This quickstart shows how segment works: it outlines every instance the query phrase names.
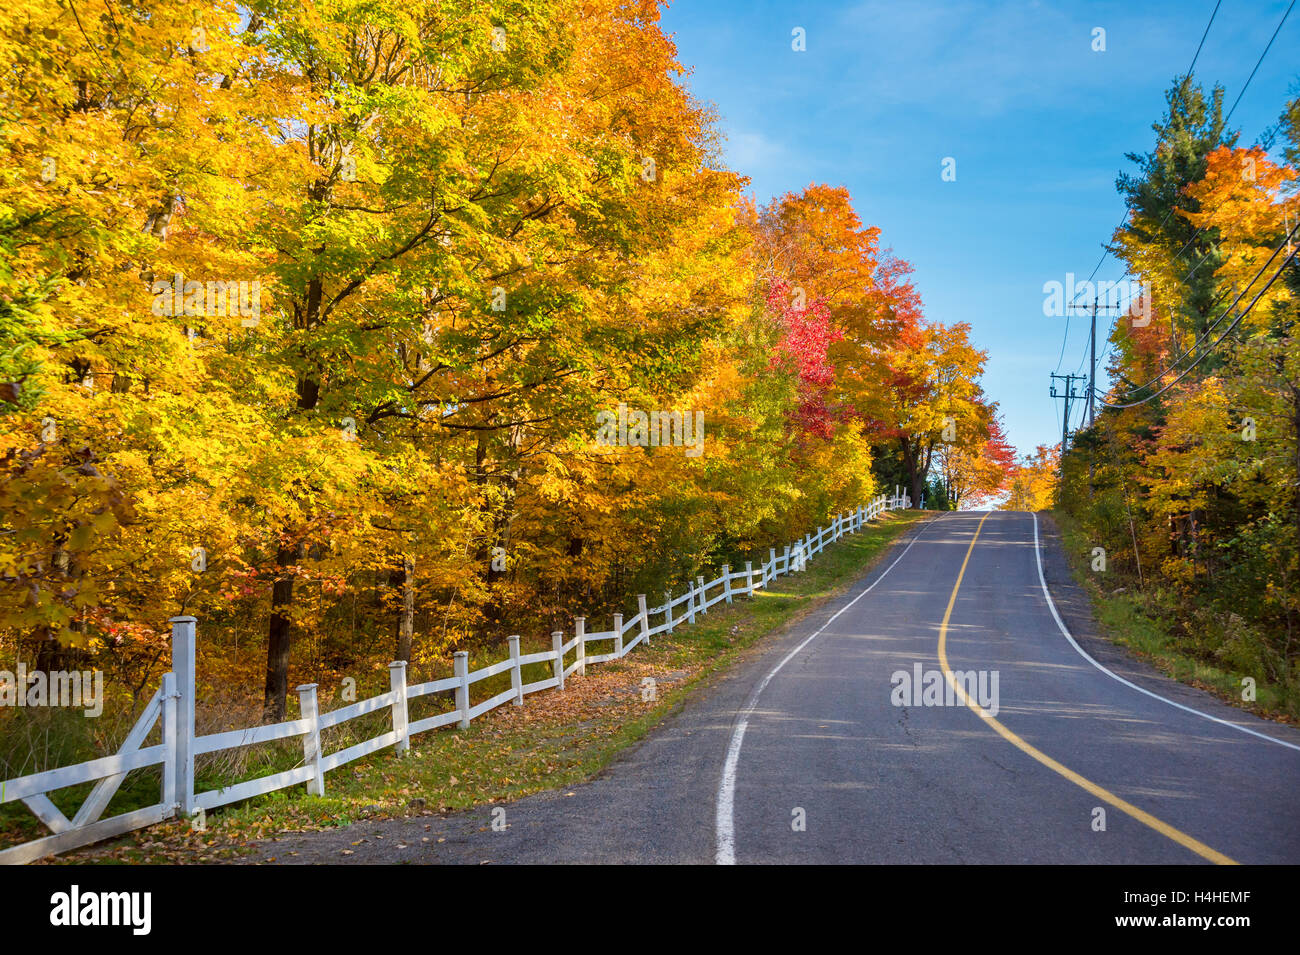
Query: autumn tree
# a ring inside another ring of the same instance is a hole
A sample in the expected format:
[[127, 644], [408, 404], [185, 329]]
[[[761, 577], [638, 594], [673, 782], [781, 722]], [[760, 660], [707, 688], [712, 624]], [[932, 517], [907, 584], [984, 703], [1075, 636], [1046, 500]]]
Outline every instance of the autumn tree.
[[975, 418], [975, 425], [965, 437], [954, 433], [951, 440], [943, 441], [936, 447], [936, 459], [947, 502], [954, 509], [960, 509], [963, 504], [974, 507], [994, 500], [1005, 490], [1015, 464], [1015, 449], [1007, 442], [996, 404], [980, 403]]
[[1001, 507], [1008, 510], [1027, 511], [1037, 511], [1050, 508], [1054, 505], [1059, 464], [1059, 448], [1039, 445], [1032, 455], [1025, 455], [1016, 461], [1010, 472], [1006, 486], [1007, 496]]

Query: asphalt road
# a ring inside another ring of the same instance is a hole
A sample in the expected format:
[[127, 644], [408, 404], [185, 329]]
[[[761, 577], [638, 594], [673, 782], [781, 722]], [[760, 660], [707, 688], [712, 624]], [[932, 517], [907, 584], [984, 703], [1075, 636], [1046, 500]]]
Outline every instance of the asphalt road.
[[[1160, 675], [1094, 634], [1085, 597], [1070, 579], [1051, 523], [1039, 518], [1043, 572], [1072, 644], [1054, 618], [1040, 582], [1033, 514], [1013, 512], [942, 514], [915, 529], [844, 595], [763, 644], [587, 785], [505, 804], [505, 829], [494, 829], [490, 807], [450, 815], [361, 823], [338, 831], [280, 838], [265, 844], [257, 859], [294, 862], [529, 863], [634, 862], [673, 863], [1300, 863], [1300, 730], [1258, 719]], [[984, 672], [987, 706], [982, 714], [952, 691], [944, 671]], [[919, 667], [940, 690], [904, 700], [894, 675]]]

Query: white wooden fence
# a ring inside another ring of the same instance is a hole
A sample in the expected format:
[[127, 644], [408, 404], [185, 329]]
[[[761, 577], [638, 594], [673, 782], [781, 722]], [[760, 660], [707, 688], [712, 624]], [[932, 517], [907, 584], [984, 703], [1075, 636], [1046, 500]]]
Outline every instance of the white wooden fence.
[[[612, 630], [587, 633], [584, 617], [575, 617], [575, 636], [565, 643], [562, 631], [552, 633], [552, 650], [520, 655], [519, 636], [510, 636], [508, 658], [471, 673], [465, 650], [454, 653], [454, 676], [413, 685], [406, 682], [406, 662], [390, 663], [390, 691], [325, 713], [319, 711], [315, 683], [297, 687], [301, 715], [297, 720], [195, 737], [194, 732], [196, 618], [188, 616], [172, 617], [172, 666], [117, 754], [5, 781], [0, 787], [0, 804], [21, 799], [53, 834], [0, 851], [0, 864], [21, 864], [129, 832], [181, 814], [187, 816], [305, 782], [309, 794], [323, 794], [325, 773], [390, 745], [405, 754], [411, 736], [454, 723], [464, 729], [475, 718], [507, 702], [522, 706], [525, 695], [552, 688], [564, 689], [566, 679], [575, 672], [583, 676], [587, 665], [620, 659], [639, 644], [706, 613], [710, 607], [765, 588], [774, 578], [803, 569], [804, 562], [844, 535], [854, 532], [886, 510], [910, 507], [908, 495], [897, 492], [891, 498], [883, 495], [776, 553], [774, 547], [758, 569], [748, 560], [742, 572], [723, 565], [720, 577], [706, 583], [701, 575], [680, 597], [666, 593], [663, 605], [648, 609], [645, 595], [638, 596], [638, 613], [625, 623], [622, 614], [614, 614]], [[197, 755], [301, 736], [304, 760], [294, 768], [217, 790], [194, 792], [194, 762]], [[130, 770], [162, 765], [160, 802], [106, 819], [100, 817]], [[379, 710], [391, 711], [391, 731], [327, 755], [320, 746], [320, 731]], [[455, 692], [455, 709], [411, 722], [407, 717], [410, 699], [443, 691]], [[61, 788], [96, 781], [95, 786], [70, 820], [45, 794]], [[486, 678], [509, 671], [512, 687], [473, 704], [472, 686]], [[521, 681], [523, 666], [550, 662], [552, 676], [526, 684]], [[142, 745], [161, 719], [160, 743]], [[591, 644], [610, 644], [608, 652], [589, 653]], [[651, 617], [664, 618], [652, 627]]]

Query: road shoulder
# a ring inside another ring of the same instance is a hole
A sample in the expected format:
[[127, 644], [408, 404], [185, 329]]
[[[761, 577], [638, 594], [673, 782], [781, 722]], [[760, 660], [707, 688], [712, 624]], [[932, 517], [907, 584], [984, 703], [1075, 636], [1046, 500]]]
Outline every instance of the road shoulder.
[[[1248, 725], [1255, 730], [1300, 745], [1300, 729], [1280, 722], [1265, 719], [1202, 688], [1181, 682], [1166, 674], [1105, 634], [1097, 619], [1091, 598], [1077, 580], [1065, 552], [1060, 529], [1050, 513], [1038, 512], [1038, 521], [1044, 577], [1062, 620], [1080, 646], [1099, 663], [1115, 674], [1167, 699], [1219, 718]], [[1050, 637], [1064, 639], [1055, 631]]]

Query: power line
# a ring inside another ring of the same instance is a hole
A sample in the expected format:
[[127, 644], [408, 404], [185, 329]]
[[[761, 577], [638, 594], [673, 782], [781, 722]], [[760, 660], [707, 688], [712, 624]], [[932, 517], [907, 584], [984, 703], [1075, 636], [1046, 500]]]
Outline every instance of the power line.
[[[1296, 0], [1292, 0], [1266, 46], [1228, 112], [1223, 119], [1223, 124], [1225, 128], [1253, 79], [1295, 4]], [[1196, 238], [1204, 231], [1205, 227], [1200, 226], [1174, 256], [1175, 259], [1181, 256]], [[1172, 206], [1156, 230], [1158, 233], [1170, 219], [1174, 211]], [[1209, 22], [1212, 23], [1218, 8], [1217, 4]], [[1199, 54], [1200, 46], [1193, 60], [1193, 66]], [[1206, 34], [1210, 27], [1207, 23]], [[1190, 67], [1187, 76], [1192, 73]], [[1202, 36], [1202, 45], [1205, 40]], [[1131, 274], [1126, 271], [1125, 275]]]
[[[1052, 372], [1050, 378], [1049, 394], [1054, 398], [1060, 397], [1064, 399], [1064, 411], [1062, 419], [1062, 431], [1061, 450], [1064, 454], [1070, 432], [1070, 407], [1072, 399], [1084, 397], [1084, 395], [1075, 390], [1075, 381], [1081, 382], [1085, 380], [1082, 376], [1068, 374], [1063, 376]], [[1062, 393], [1058, 394], [1055, 383], [1059, 378], [1065, 385]]]
[[[1061, 349], [1057, 365], [1053, 373], [1059, 372], [1068, 341], [1068, 333], [1070, 318], [1070, 307], [1076, 304], [1079, 296], [1082, 292], [1082, 286], [1065, 310], [1066, 322]], [[1102, 255], [1083, 286], [1090, 285], [1109, 253], [1109, 249], [1104, 247]]]
[[[1194, 55], [1187, 71], [1186, 75], [1190, 77], [1221, 4], [1222, 0], [1216, 0], [1215, 6], [1208, 21]], [[1110, 254], [1110, 250], [1107, 246], [1103, 245], [1103, 251], [1101, 256], [1085, 284], [1090, 284], [1108, 255]], [[1069, 327], [1068, 312], [1067, 307], [1067, 320], [1064, 332], [1061, 351], [1055, 371], [1059, 370], [1068, 341], [1068, 331]], [[1133, 210], [1126, 208], [1125, 214], [1117, 225], [1112, 231], [1112, 234], [1124, 225]], [[1078, 298], [1078, 292], [1070, 304], [1072, 305], [1077, 304]], [[1165, 222], [1162, 222], [1159, 228], [1163, 228], [1164, 224], [1169, 220], [1167, 214]], [[1126, 270], [1124, 274], [1121, 278], [1130, 274], [1130, 270]], [[1172, 215], [1173, 210], [1171, 206], [1169, 215]], [[1295, 0], [1292, 0], [1292, 5], [1294, 5]], [[1267, 46], [1264, 53], [1267, 54]], [[1256, 63], [1257, 70], [1259, 63]], [[1249, 78], [1246, 84], [1249, 85]], [[1291, 8], [1288, 8], [1288, 14]], [[1254, 74], [1252, 70], [1252, 79]], [[1261, 56], [1260, 61], [1264, 58]], [[1285, 22], [1285, 14], [1283, 20]], [[1270, 40], [1270, 47], [1272, 40]]]
[[[1202, 49], [1204, 42], [1213, 23], [1218, 10], [1221, 4], [1221, 0], [1218, 0], [1204, 31], [1200, 42], [1189, 67], [1184, 75], [1190, 79], [1196, 62]], [[1170, 210], [1166, 214], [1164, 218], [1157, 227], [1156, 232], [1161, 231], [1168, 222], [1172, 216], [1175, 208], [1171, 206]], [[1179, 257], [1185, 250], [1187, 246], [1192, 240], [1189, 240], [1179, 252], [1175, 254], [1175, 258]], [[1202, 231], [1198, 229], [1196, 234], [1191, 238], [1194, 239]], [[1259, 60], [1256, 65], [1257, 70], [1260, 61], [1262, 63], [1263, 56]], [[1120, 279], [1130, 274], [1127, 270]], [[1226, 126], [1227, 118], [1224, 118], [1224, 122]], [[1265, 55], [1269, 49], [1266, 46]], [[1254, 72], [1253, 70], [1251, 76], [1253, 78]], [[1245, 90], [1245, 87], [1243, 87], [1242, 94]], [[1270, 40], [1269, 47], [1273, 41]], [[1249, 85], [1249, 78], [1246, 84]], [[1238, 99], [1239, 101], [1241, 93], [1239, 94]], [[1122, 227], [1123, 222], [1119, 223]], [[1285, 20], [1285, 14], [1283, 19]]]
[[1278, 25], [1242, 89], [1232, 107], [1224, 120], [1225, 126], [1232, 115], [1266, 55], [1271, 47], [1273, 42], [1280, 31], [1295, 4], [1296, 0], [1292, 0], [1280, 21]]
[[[1225, 127], [1244, 96], [1258, 70], [1295, 5], [1296, 0], [1291, 1], [1244, 84], [1223, 120]], [[1190, 77], [1203, 45], [1221, 4], [1220, 0], [1216, 4], [1186, 75]], [[1205, 230], [1206, 226], [1202, 225], [1196, 229], [1194, 233], [1174, 255], [1173, 260], [1180, 258], [1192, 244]], [[1212, 250], [1206, 253], [1196, 265], [1192, 267], [1175, 288], [1181, 287], [1203, 262], [1212, 254]], [[1172, 206], [1156, 229], [1156, 233], [1160, 232], [1172, 217], [1176, 207]], [[1120, 280], [1132, 274], [1131, 268], [1126, 268], [1125, 272], [1120, 276]], [[1113, 232], [1117, 230], [1124, 224], [1122, 220]], [[1212, 308], [1218, 298], [1208, 307]], [[1063, 341], [1062, 355], [1064, 351], [1065, 342]], [[1102, 259], [1103, 262], [1106, 255], [1104, 251]], [[1126, 339], [1128, 333], [1126, 329], [1124, 335]]]
[[1191, 75], [1204, 43], [1218, 10], [1222, 0], [1217, 0], [1215, 7], [1212, 13], [1190, 65], [1187, 71], [1187, 75]]
[[1094, 392], [1094, 397], [1104, 408], [1122, 409], [1136, 407], [1155, 399], [1177, 384], [1185, 377], [1202, 361], [1230, 334], [1237, 328], [1246, 315], [1248, 315], [1258, 301], [1300, 252], [1300, 247], [1291, 253], [1247, 307], [1209, 348], [1172, 381], [1153, 394], [1136, 402], [1110, 404]]
[[1070, 315], [1067, 310], [1066, 317], [1065, 332], [1063, 338], [1062, 344], [1057, 364], [1052, 373], [1059, 372], [1068, 340], [1068, 334]]
[[[1231, 287], [1225, 285], [1221, 291], [1205, 306], [1205, 312], [1209, 312], [1228, 294], [1232, 291]], [[1210, 251], [1182, 278], [1174, 287], [1174, 291], [1186, 284], [1187, 279], [1209, 256], [1213, 250]], [[1131, 324], [1130, 327], [1126, 327], [1117, 344], [1123, 343], [1128, 340], [1131, 329]]]
[[[1300, 228], [1299, 221], [1273, 251], [1271, 255], [1246, 285], [1239, 291], [1231, 304], [1182, 355], [1170, 363], [1168, 367], [1146, 383], [1126, 389], [1124, 395], [1131, 395], [1155, 384], [1172, 371], [1182, 360], [1190, 355], [1209, 337], [1242, 297], [1254, 285], [1284, 247], [1289, 247], [1292, 239]], [[1230, 290], [1227, 286], [1211, 304], [1210, 308]]]
[[[1253, 79], [1295, 4], [1296, 0], [1292, 0], [1267, 44], [1260, 56], [1233, 104], [1223, 119], [1223, 125], [1226, 126]], [[1178, 258], [1185, 252], [1187, 248], [1205, 229], [1202, 225], [1173, 257]], [[1161, 230], [1173, 213], [1174, 209], [1172, 206], [1165, 218], [1157, 228], [1157, 232]], [[1217, 3], [1210, 21], [1212, 23], [1218, 8]], [[1193, 58], [1193, 66], [1200, 51], [1198, 46], [1197, 56]], [[1208, 33], [1209, 24], [1205, 32]], [[1188, 75], [1192, 72], [1189, 68]]]
[[1099, 366], [1104, 367], [1107, 357], [1112, 353], [1113, 347], [1110, 336], [1119, 320], [1119, 315], [1112, 320], [1111, 328], [1107, 333], [1106, 339], [1103, 351], [1101, 355], [1098, 359]]
[[[1096, 355], [1097, 315], [1100, 310], [1120, 312], [1121, 308], [1118, 302], [1112, 306], [1109, 302], [1105, 305], [1100, 304], [1098, 295], [1094, 293], [1094, 300], [1092, 304], [1088, 354], [1090, 363], [1090, 367], [1087, 380], [1089, 389], [1087, 406], [1089, 427], [1093, 422], [1095, 417], [1093, 396], [1096, 390]], [[1075, 308], [1080, 307], [1072, 304], [1070, 307]]]

